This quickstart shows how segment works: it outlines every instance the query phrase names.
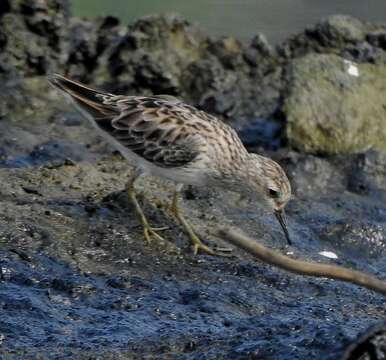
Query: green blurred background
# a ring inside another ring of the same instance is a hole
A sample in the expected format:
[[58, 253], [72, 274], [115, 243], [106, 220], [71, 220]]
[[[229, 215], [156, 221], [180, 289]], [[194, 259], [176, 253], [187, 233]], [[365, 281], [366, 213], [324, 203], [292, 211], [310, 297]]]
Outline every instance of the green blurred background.
[[265, 34], [271, 42], [278, 43], [292, 33], [302, 30], [306, 26], [314, 23], [321, 18], [331, 14], [349, 14], [364, 20], [380, 22], [386, 22], [386, 0], [193, 0], [189, 1], [181, 0], [73, 0], [73, 15], [91, 18], [102, 15], [113, 15], [119, 17], [124, 23], [128, 23], [137, 17], [150, 14], [172, 12], [182, 14], [185, 18], [198, 23], [209, 33], [215, 35], [233, 35], [244, 40], [248, 40], [257, 33], [261, 32]]

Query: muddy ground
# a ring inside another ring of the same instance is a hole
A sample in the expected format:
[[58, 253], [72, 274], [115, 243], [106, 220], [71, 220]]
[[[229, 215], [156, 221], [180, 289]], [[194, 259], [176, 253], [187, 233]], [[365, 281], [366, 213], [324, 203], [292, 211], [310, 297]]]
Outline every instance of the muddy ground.
[[[45, 75], [36, 73], [36, 63], [32, 62], [27, 74], [15, 65], [13, 74], [4, 72], [0, 102], [0, 359], [339, 359], [350, 342], [369, 327], [385, 319], [386, 310], [384, 297], [371, 291], [341, 282], [293, 275], [256, 261], [236, 248], [229, 257], [194, 256], [187, 238], [167, 209], [172, 186], [157, 179], [142, 179], [137, 183], [141, 202], [153, 226], [169, 226], [162, 234], [166, 241], [147, 244], [124, 190], [130, 169], [120, 155], [102, 141], [85, 121], [47, 83]], [[286, 145], [284, 114], [277, 107], [282, 102], [275, 76], [271, 74], [264, 86], [273, 90], [263, 101], [267, 106], [250, 105], [250, 110], [263, 109], [245, 126], [246, 113], [240, 112], [240, 132], [249, 149], [271, 156], [280, 162], [289, 174], [295, 194], [287, 209], [288, 220], [293, 246], [289, 248], [275, 219], [256, 204], [238, 202], [238, 196], [211, 189], [186, 188], [182, 209], [204, 240], [212, 246], [229, 246], [213, 235], [214, 230], [223, 225], [234, 225], [266, 245], [299, 258], [337, 264], [371, 273], [381, 278], [386, 278], [386, 201], [386, 152], [373, 150], [333, 155], [304, 153]], [[213, 111], [219, 110], [231, 94], [209, 86], [215, 100]], [[320, 255], [320, 251], [333, 251], [339, 258], [329, 259]], [[256, 40], [253, 49], [271, 51], [269, 47]], [[11, 6], [1, 8], [7, 15], [20, 16]], [[119, 75], [121, 90], [128, 86], [122, 71]], [[71, 71], [85, 71], [69, 60]], [[236, 77], [238, 66], [224, 56], [236, 70], [227, 70]], [[282, 49], [294, 49], [293, 42], [283, 44]], [[177, 85], [172, 92], [185, 94]], [[151, 90], [147, 89], [137, 87], [141, 94]], [[135, 84], [144, 83], [144, 78], [135, 80]], [[191, 90], [191, 103], [196, 98]], [[301, 50], [304, 42], [297, 42]]]

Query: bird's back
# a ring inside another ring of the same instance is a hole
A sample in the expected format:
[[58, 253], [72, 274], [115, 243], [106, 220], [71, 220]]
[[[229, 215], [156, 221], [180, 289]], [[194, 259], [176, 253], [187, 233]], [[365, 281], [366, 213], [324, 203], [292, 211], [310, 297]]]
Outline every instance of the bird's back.
[[125, 151], [133, 153], [139, 161], [143, 160], [147, 165], [164, 169], [176, 169], [181, 168], [185, 171], [192, 170], [203, 171], [208, 167], [222, 167], [223, 157], [228, 157], [233, 161], [238, 161], [241, 154], [246, 152], [234, 130], [215, 117], [186, 104], [174, 97], [166, 95], [150, 96], [127, 96], [115, 95], [99, 91], [59, 75], [54, 75], [50, 82], [69, 95], [73, 101], [88, 118], [118, 146], [120, 151], [125, 155]]

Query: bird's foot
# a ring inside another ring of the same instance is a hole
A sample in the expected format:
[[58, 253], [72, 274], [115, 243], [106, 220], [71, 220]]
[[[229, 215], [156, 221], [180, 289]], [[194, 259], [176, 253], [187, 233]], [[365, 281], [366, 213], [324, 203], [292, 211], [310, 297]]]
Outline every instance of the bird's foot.
[[151, 242], [151, 238], [153, 237], [159, 241], [163, 241], [165, 240], [162, 236], [157, 233], [160, 231], [166, 230], [169, 228], [167, 227], [152, 228], [149, 224], [148, 224], [145, 225], [144, 223], [143, 228], [144, 237], [148, 244], [152, 243]]
[[193, 233], [189, 234], [190, 239], [193, 244], [193, 254], [196, 255], [200, 252], [210, 255], [216, 255], [216, 252], [208, 246], [203, 243], [202, 242], [198, 237], [198, 236]]
[[226, 253], [232, 252], [232, 249], [225, 248], [221, 248], [213, 249], [203, 243], [199, 237], [196, 234], [192, 226], [187, 222], [185, 218], [180, 211], [178, 205], [178, 192], [176, 191], [173, 196], [173, 198], [169, 208], [170, 211], [183, 227], [185, 232], [188, 236], [193, 245], [193, 252], [195, 256], [200, 252], [210, 255], [215, 256], [215, 255], [226, 256]]
[[217, 248], [213, 249], [210, 247], [204, 244], [198, 237], [198, 236], [193, 233], [193, 237], [191, 233], [190, 235], [190, 239], [193, 244], [193, 254], [196, 255], [200, 252], [210, 255], [215, 256], [225, 256], [229, 255], [232, 251], [232, 249], [230, 248]]
[[133, 185], [133, 180], [128, 185], [128, 195], [130, 200], [134, 206], [134, 210], [143, 227], [143, 231], [144, 237], [148, 244], [152, 243], [151, 242], [151, 238], [153, 237], [160, 241], [164, 241], [164, 238], [157, 232], [168, 229], [168, 227], [161, 227], [157, 228], [150, 226], [150, 225], [136, 197]]

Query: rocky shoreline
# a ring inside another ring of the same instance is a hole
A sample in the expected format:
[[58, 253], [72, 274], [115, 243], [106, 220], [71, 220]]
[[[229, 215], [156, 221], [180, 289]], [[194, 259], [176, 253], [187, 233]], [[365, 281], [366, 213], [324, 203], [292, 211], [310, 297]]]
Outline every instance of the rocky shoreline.
[[[176, 15], [144, 17], [126, 27], [113, 16], [91, 21], [71, 17], [68, 0], [3, 0], [0, 5], [0, 305], [0, 355], [6, 359], [48, 358], [95, 359], [227, 359], [297, 359], [301, 358], [338, 359], [358, 334], [385, 319], [384, 298], [365, 289], [335, 281], [298, 277], [257, 262], [238, 249], [228, 259], [191, 255], [188, 241], [165, 209], [170, 186], [156, 179], [145, 179], [139, 185], [142, 203], [154, 224], [170, 226], [164, 235], [170, 242], [146, 244], [123, 189], [130, 170], [123, 159], [99, 138], [82, 119], [47, 83], [46, 76], [57, 71], [113, 92], [129, 94], [171, 94], [216, 115], [236, 128], [250, 150], [270, 155], [284, 166], [296, 193], [287, 210], [295, 257], [338, 264], [385, 277], [386, 211], [386, 25], [369, 24], [340, 14], [323, 20], [273, 48], [260, 33], [247, 45], [231, 37], [215, 39], [203, 33], [199, 28]], [[210, 234], [219, 223], [236, 226], [268, 246], [283, 247], [282, 233], [274, 219], [255, 204], [236, 205], [236, 195], [193, 188], [185, 190], [184, 210], [208, 243], [225, 245]], [[318, 253], [325, 250], [337, 253], [338, 259], [327, 259]]]

